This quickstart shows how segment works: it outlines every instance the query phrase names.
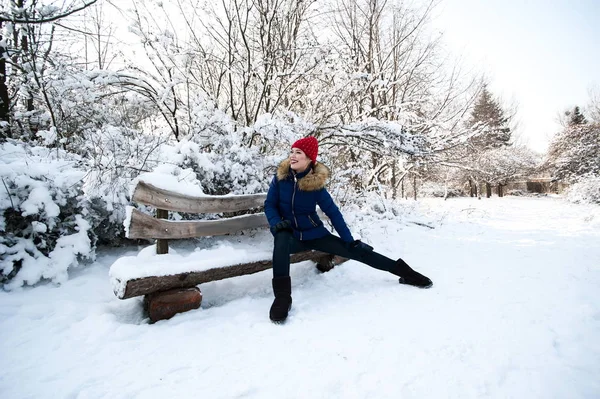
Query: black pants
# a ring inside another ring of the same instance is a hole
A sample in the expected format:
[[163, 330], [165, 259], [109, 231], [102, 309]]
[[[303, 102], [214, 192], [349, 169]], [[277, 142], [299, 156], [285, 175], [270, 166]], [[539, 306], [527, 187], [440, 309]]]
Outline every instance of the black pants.
[[289, 276], [290, 270], [290, 254], [301, 252], [307, 250], [316, 250], [335, 255], [359, 261], [379, 270], [390, 271], [395, 267], [395, 261], [376, 252], [357, 248], [348, 248], [346, 243], [338, 237], [330, 234], [322, 238], [311, 240], [301, 241], [295, 238], [290, 231], [279, 231], [275, 236], [274, 242], [273, 261], [273, 277], [284, 277]]

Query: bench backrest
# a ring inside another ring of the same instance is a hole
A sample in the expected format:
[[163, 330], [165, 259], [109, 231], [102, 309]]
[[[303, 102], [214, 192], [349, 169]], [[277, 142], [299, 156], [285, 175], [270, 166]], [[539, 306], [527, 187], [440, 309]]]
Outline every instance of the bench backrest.
[[215, 213], [234, 212], [259, 208], [263, 206], [267, 194], [212, 196], [190, 196], [159, 188], [145, 182], [139, 181], [135, 189], [132, 200], [137, 203], [142, 204], [156, 208], [156, 219], [135, 209], [132, 209], [126, 236], [133, 239], [157, 239], [157, 254], [163, 254], [168, 253], [168, 240], [222, 235], [235, 233], [247, 229], [268, 227], [268, 222], [263, 212], [215, 220], [185, 221], [168, 221], [168, 211], [191, 213]]

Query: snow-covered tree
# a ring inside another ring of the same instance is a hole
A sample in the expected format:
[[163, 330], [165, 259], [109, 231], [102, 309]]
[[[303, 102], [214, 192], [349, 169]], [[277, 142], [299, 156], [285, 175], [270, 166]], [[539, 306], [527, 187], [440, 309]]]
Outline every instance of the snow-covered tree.
[[565, 115], [567, 119], [567, 122], [566, 120], [568, 126], [572, 126], [585, 124], [587, 123], [587, 119], [585, 117], [582, 113], [579, 106], [575, 106], [572, 110], [565, 111]]
[[470, 145], [480, 151], [509, 145], [511, 137], [511, 130], [509, 126], [509, 120], [501, 106], [497, 100], [495, 100], [485, 84], [484, 84], [477, 100], [471, 112], [471, 116], [469, 120], [469, 128], [477, 129], [481, 132], [470, 139]]
[[[447, 61], [438, 55], [439, 41], [430, 38], [425, 29], [435, 3], [430, 1], [421, 9], [378, 0], [324, 3], [283, 0], [252, 1], [232, 0], [199, 6], [186, 0], [168, 8], [165, 2], [151, 3], [135, 0], [131, 13], [132, 29], [143, 45], [149, 62], [144, 66], [130, 62], [133, 67], [118, 74], [123, 77], [123, 86], [147, 98], [178, 141], [194, 133], [191, 99], [206, 96], [241, 127], [248, 128], [267, 114], [279, 118], [292, 113], [313, 127], [303, 132], [318, 136], [324, 149], [335, 145], [345, 168], [378, 171], [374, 174], [357, 172], [370, 177], [365, 181], [354, 179], [361, 190], [375, 180], [396, 187], [412, 164], [453, 145], [471, 131], [464, 127], [463, 118], [472, 98], [473, 79], [467, 79], [458, 66], [446, 74]], [[276, 143], [267, 143], [260, 130], [243, 130], [243, 145], [270, 148]]]
[[476, 165], [478, 172], [479, 180], [492, 185], [504, 185], [513, 179], [522, 178], [526, 177], [532, 174], [538, 164], [537, 156], [530, 150], [526, 147], [514, 146], [502, 147], [489, 150], [484, 157], [479, 158]]
[[[480, 196], [479, 188], [481, 183], [486, 183], [488, 197], [491, 192], [491, 184], [502, 184], [511, 177], [517, 177], [524, 166], [529, 163], [529, 158], [522, 149], [509, 150], [511, 137], [510, 119], [498, 101], [492, 95], [488, 88], [486, 83], [482, 83], [477, 98], [471, 110], [465, 127], [470, 131], [470, 135], [463, 145], [458, 145], [445, 153], [445, 158], [442, 163], [446, 166], [459, 169], [455, 173], [448, 174], [468, 182], [468, 188], [471, 196]], [[509, 165], [512, 161], [516, 162], [513, 168]]]
[[596, 123], [587, 123], [585, 124], [575, 124], [566, 127], [552, 139], [549, 148], [545, 165], [550, 171], [553, 177], [558, 179], [575, 180], [581, 176], [592, 175], [600, 175], [600, 124]]
[[29, 139], [38, 131], [52, 127], [57, 128], [45, 85], [51, 73], [47, 70], [52, 66], [52, 54], [55, 38], [55, 23], [94, 4], [98, 0], [6, 0], [0, 4], [0, 139], [23, 137]]
[[600, 123], [600, 85], [594, 85], [589, 90], [589, 102], [586, 108], [588, 114], [591, 120], [597, 123]]
[[192, 101], [200, 95], [207, 95], [217, 108], [225, 112], [241, 125], [250, 126], [262, 115], [295, 108], [306, 91], [299, 88], [308, 86], [311, 72], [321, 61], [311, 28], [307, 21], [308, 15], [314, 11], [315, 1], [274, 0], [256, 1], [231, 0], [201, 4], [188, 0], [179, 1], [170, 8], [166, 2], [153, 3], [135, 0], [130, 15], [132, 30], [144, 48], [147, 61], [143, 67], [136, 58], [129, 61], [130, 69], [141, 82], [137, 87], [132, 79], [129, 87], [140, 92], [152, 100], [176, 139], [184, 138], [190, 131]]
[[600, 175], [587, 175], [581, 177], [567, 189], [566, 197], [569, 201], [577, 203], [585, 203], [600, 204]]

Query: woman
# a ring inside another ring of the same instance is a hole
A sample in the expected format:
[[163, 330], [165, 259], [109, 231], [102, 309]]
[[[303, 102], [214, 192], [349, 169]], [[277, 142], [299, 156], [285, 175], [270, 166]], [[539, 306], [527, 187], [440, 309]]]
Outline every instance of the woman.
[[[387, 271], [400, 277], [400, 283], [425, 288], [433, 286], [431, 280], [410, 268], [401, 258], [395, 261], [374, 251], [371, 246], [354, 239], [338, 208], [325, 188], [325, 183], [329, 176], [329, 169], [316, 161], [318, 153], [318, 140], [314, 137], [306, 137], [295, 142], [292, 146], [290, 156], [280, 164], [270, 186], [265, 204], [265, 211], [274, 239], [273, 264], [273, 278], [272, 282], [275, 298], [270, 310], [270, 319], [275, 322], [284, 322], [292, 305], [290, 272], [290, 254], [312, 249], [359, 261], [380, 270]], [[316, 204], [328, 216], [340, 237], [335, 236], [328, 232], [316, 212]]]

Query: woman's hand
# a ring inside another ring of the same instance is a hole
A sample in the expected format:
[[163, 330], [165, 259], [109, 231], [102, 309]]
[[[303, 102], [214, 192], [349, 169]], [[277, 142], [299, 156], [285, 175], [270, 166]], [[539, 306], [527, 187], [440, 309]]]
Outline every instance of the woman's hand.
[[275, 235], [277, 232], [282, 231], [292, 231], [291, 222], [288, 220], [283, 220], [272, 226], [270, 227], [271, 233]]
[[373, 247], [365, 243], [364, 243], [360, 240], [355, 240], [347, 244], [350, 250], [351, 249], [358, 249], [366, 251], [373, 251]]

